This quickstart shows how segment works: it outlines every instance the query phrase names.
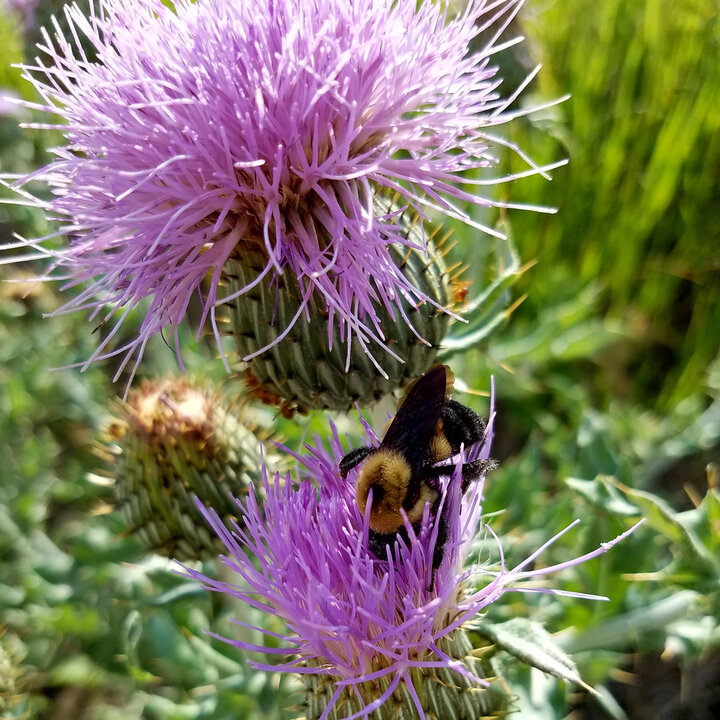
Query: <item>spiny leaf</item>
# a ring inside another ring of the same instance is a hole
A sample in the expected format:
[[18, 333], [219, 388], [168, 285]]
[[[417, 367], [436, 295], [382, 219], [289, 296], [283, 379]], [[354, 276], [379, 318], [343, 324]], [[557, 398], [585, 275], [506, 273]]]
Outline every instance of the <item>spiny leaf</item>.
[[680, 553], [679, 558], [700, 572], [716, 578], [720, 567], [720, 561], [709, 552], [702, 544], [698, 537], [681, 515], [673, 510], [663, 499], [649, 492], [628, 487], [613, 479], [613, 484], [627, 497], [636, 503], [642, 509], [647, 521], [648, 525], [659, 532], [677, 546]]
[[560, 679], [581, 685], [592, 692], [592, 689], [583, 682], [572, 659], [559, 647], [548, 632], [537, 623], [523, 618], [515, 618], [504, 623], [492, 624], [481, 621], [473, 624], [472, 629], [476, 631], [494, 643], [500, 648], [527, 664]]

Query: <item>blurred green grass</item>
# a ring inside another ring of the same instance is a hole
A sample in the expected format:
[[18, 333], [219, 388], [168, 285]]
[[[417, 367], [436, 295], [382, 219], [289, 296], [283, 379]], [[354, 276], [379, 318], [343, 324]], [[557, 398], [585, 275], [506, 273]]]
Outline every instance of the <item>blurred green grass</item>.
[[[557, 577], [557, 587], [609, 595], [609, 604], [519, 595], [491, 608], [490, 618], [501, 621], [517, 615], [542, 621], [575, 656], [586, 680], [600, 688], [601, 699], [588, 698], [521, 668], [510, 671], [522, 715], [531, 718], [590, 717], [700, 717], [701, 708], [720, 704], [717, 693], [682, 699], [680, 689], [720, 647], [718, 575], [720, 508], [717, 489], [708, 489], [705, 464], [720, 463], [720, 201], [720, 80], [718, 6], [712, 0], [651, 0], [559, 3], [528, 2], [522, 20], [532, 54], [544, 63], [532, 103], [570, 93], [572, 98], [553, 109], [507, 126], [512, 139], [541, 164], [569, 156], [569, 165], [554, 172], [552, 183], [536, 177], [497, 189], [514, 200], [559, 207], [557, 216], [515, 212], [497, 219], [510, 232], [520, 263], [538, 261], [491, 296], [501, 310], [526, 294], [526, 300], [488, 336], [478, 330], [472, 348], [450, 360], [468, 386], [484, 390], [495, 376], [498, 412], [495, 452], [503, 464], [488, 480], [486, 508], [512, 559], [517, 562], [577, 516], [583, 524], [542, 556], [547, 565], [595, 548], [645, 513], [647, 525], [602, 559]], [[236, 609], [172, 576], [168, 562], [144, 555], [108, 507], [112, 490], [87, 480], [98, 465], [91, 447], [112, 395], [124, 388], [110, 383], [111, 365], [47, 372], [89, 357], [96, 341], [82, 315], [42, 317], [62, 302], [55, 290], [43, 287], [25, 298], [8, 283], [0, 291], [0, 623], [21, 670], [21, 696], [9, 718], [291, 718], [292, 689], [274, 676], [249, 672], [240, 653], [201, 635], [205, 628], [233, 634], [227, 619]], [[52, 139], [18, 131], [14, 118], [0, 118], [0, 171], [22, 173], [40, 164]], [[471, 260], [476, 286], [486, 284], [511, 262], [507, 246], [497, 246], [458, 226], [456, 256]], [[650, 688], [670, 661], [679, 671], [663, 684], [678, 687], [673, 716], [650, 694], [634, 698], [616, 679], [635, 669]], [[20, 94], [28, 92], [8, 66], [22, 55], [22, 41], [17, 26], [0, 14], [0, 85]], [[30, 209], [0, 205], [1, 240], [44, 233], [45, 220]], [[222, 379], [222, 364], [186, 330], [184, 358], [191, 370]], [[174, 353], [157, 341], [141, 371], [149, 375], [175, 371]], [[278, 421], [290, 444], [299, 443], [309, 427]], [[325, 418], [313, 417], [310, 428], [322, 431]], [[475, 398], [459, 399], [485, 411]], [[2, 266], [0, 278], [17, 272]], [[507, 169], [521, 170], [506, 156]]]
[[[542, 219], [517, 213], [512, 222], [523, 259], [538, 258], [537, 270], [525, 277], [529, 312], [536, 316], [540, 309], [567, 299], [592, 282], [601, 285], [600, 310], [606, 317], [622, 321], [633, 344], [616, 371], [620, 377], [611, 392], [665, 412], [703, 385], [707, 366], [717, 356], [720, 321], [720, 205], [717, 191], [720, 160], [720, 9], [712, 0], [621, 2], [573, 1], [529, 4], [525, 25], [537, 58], [545, 64], [539, 76], [540, 94], [549, 97], [570, 93], [571, 98], [545, 119], [514, 126], [514, 140], [541, 161], [565, 153], [571, 161], [550, 184], [535, 180], [511, 188], [514, 197], [559, 208], [559, 216]], [[537, 125], [544, 126], [547, 133], [537, 133]]]

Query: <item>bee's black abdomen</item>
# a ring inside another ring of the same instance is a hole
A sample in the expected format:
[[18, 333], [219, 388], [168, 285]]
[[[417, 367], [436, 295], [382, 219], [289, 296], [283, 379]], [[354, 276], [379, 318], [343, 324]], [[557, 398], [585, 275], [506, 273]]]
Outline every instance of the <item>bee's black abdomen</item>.
[[452, 448], [453, 454], [458, 453], [462, 444], [466, 448], [483, 440], [486, 428], [486, 421], [469, 408], [454, 400], [448, 400], [443, 410], [443, 431]]
[[[394, 558], [395, 544], [399, 541], [406, 545], [410, 544], [407, 531], [404, 526], [396, 532], [386, 533], [379, 533], [370, 529], [368, 537], [368, 549], [380, 560], [387, 561], [389, 547], [390, 556]], [[432, 569], [437, 571], [444, 557], [445, 547], [449, 537], [449, 527], [448, 520], [443, 514], [436, 519], [438, 530], [433, 555]], [[417, 532], [420, 528], [415, 528]]]
[[406, 544], [408, 543], [407, 529], [403, 526], [398, 531], [389, 533], [379, 533], [370, 529], [368, 536], [368, 548], [378, 559], [387, 561], [388, 557], [388, 545], [390, 549], [390, 557], [394, 556], [394, 547], [399, 538]]

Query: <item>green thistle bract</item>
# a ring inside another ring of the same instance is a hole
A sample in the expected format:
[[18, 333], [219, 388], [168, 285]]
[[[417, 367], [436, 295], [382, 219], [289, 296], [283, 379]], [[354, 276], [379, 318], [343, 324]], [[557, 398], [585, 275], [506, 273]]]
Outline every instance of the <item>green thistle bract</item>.
[[[111, 460], [111, 474], [114, 479], [118, 504], [132, 533], [148, 548], [160, 554], [185, 560], [217, 555], [221, 546], [215, 537], [205, 529], [196, 504], [196, 498], [217, 508], [224, 518], [235, 517], [237, 509], [230, 496], [243, 497], [251, 484], [259, 480], [262, 460], [260, 440], [242, 421], [242, 408], [225, 409], [219, 395], [183, 379], [171, 380], [145, 381], [130, 393], [128, 401], [117, 405], [117, 419], [109, 426], [107, 447]], [[273, 463], [272, 454], [263, 461]]]
[[[303, 313], [306, 293], [299, 279], [290, 273], [285, 273], [270, 282], [254, 282], [262, 273], [265, 263], [261, 252], [238, 252], [224, 266], [224, 277], [231, 295], [245, 287], [252, 288], [228, 304], [229, 315], [227, 325], [241, 357], [250, 357], [247, 376], [251, 390], [267, 402], [281, 404], [284, 408], [348, 410], [356, 403], [367, 406], [424, 373], [434, 361], [450, 320], [443, 308], [450, 304], [451, 286], [440, 249], [422, 235], [422, 223], [404, 218], [395, 221], [410, 245], [393, 244], [389, 248], [390, 258], [412, 287], [419, 288], [428, 300], [419, 304], [405, 298], [392, 313], [380, 299], [373, 307], [373, 322], [379, 329], [392, 355], [384, 354], [381, 364], [360, 344], [342, 337], [327, 310], [310, 298]], [[379, 214], [391, 214], [392, 204], [388, 198], [380, 197], [374, 201]]]

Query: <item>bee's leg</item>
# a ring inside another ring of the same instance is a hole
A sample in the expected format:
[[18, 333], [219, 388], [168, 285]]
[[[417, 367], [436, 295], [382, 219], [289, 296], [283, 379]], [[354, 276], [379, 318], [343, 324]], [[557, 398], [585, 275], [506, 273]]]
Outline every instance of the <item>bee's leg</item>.
[[433, 554], [433, 570], [437, 570], [442, 562], [444, 555], [445, 543], [446, 545], [449, 535], [449, 525], [444, 513], [439, 517], [437, 519], [438, 527], [438, 531]]
[[497, 467], [497, 463], [491, 459], [479, 459], [466, 463], [462, 465], [462, 484], [461, 489], [464, 495], [471, 482], [478, 480], [487, 473]]
[[348, 472], [368, 457], [373, 452], [374, 448], [366, 447], [361, 447], [350, 451], [340, 461], [338, 466], [340, 471], [341, 477], [347, 477]]
[[[497, 464], [494, 460], [488, 459], [479, 459], [465, 463], [461, 466], [462, 484], [462, 493], [464, 494], [468, 488], [471, 482], [478, 480], [485, 474], [495, 468]], [[424, 470], [428, 478], [434, 479], [443, 476], [453, 476], [456, 465], [450, 464], [432, 466]]]

